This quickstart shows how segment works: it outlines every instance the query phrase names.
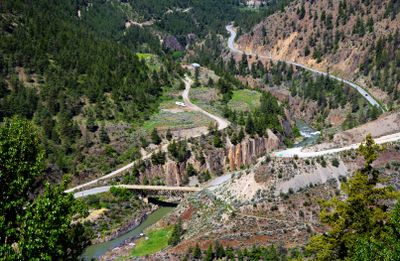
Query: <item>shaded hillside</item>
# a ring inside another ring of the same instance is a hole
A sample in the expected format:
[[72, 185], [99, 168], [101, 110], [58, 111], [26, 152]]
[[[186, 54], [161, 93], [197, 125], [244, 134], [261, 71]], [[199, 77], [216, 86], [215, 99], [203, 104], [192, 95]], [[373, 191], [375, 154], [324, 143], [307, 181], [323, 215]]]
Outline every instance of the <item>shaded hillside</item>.
[[251, 32], [241, 37], [239, 41], [241, 46], [249, 50], [255, 50], [270, 55], [275, 59], [293, 60], [303, 63], [312, 67], [337, 73], [352, 80], [356, 80], [368, 88], [372, 94], [387, 102], [399, 102], [400, 62], [400, 18], [399, 13], [400, 9], [398, 1], [389, 0], [381, 1], [376, 0], [368, 1], [340, 1], [318, 0], [316, 1], [296, 1], [282, 12], [277, 13], [267, 18], [261, 23], [254, 27]]
[[[84, 164], [88, 151], [95, 144], [100, 144], [92, 153], [98, 157], [93, 161], [113, 159], [110, 165], [118, 164], [116, 149], [121, 149], [116, 142], [112, 148], [106, 143], [120, 140], [125, 134], [119, 130], [129, 129], [130, 124], [140, 122], [157, 108], [162, 88], [167, 85], [171, 86], [176, 74], [176, 66], [166, 59], [159, 61], [158, 70], [150, 69], [145, 62], [136, 56], [136, 50], [152, 38], [144, 37], [135, 41], [133, 37], [128, 44], [120, 43], [101, 30], [100, 26], [94, 26], [90, 19], [79, 19], [77, 12], [81, 6], [74, 1], [19, 1], [4, 1], [0, 5], [0, 85], [0, 122], [5, 117], [11, 117], [17, 115], [33, 120], [42, 129], [42, 139], [50, 163], [61, 172], [87, 171], [88, 166]], [[121, 15], [116, 9], [109, 9], [106, 18], [112, 21], [120, 19]], [[99, 8], [91, 6], [92, 18], [98, 20], [101, 13]]]

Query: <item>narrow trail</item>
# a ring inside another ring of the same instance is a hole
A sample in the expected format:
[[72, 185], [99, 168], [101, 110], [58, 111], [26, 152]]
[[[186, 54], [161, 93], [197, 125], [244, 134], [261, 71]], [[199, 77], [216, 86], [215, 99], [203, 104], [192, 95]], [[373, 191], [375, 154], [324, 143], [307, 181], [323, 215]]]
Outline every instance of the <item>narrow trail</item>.
[[235, 40], [237, 35], [232, 25], [227, 25], [226, 29], [230, 34], [228, 41], [228, 46], [230, 50], [234, 53], [241, 54], [246, 53], [244, 54], [256, 55], [262, 58], [274, 61], [281, 61], [292, 65], [296, 67], [302, 68], [311, 72], [315, 74], [323, 75], [324, 76], [328, 76], [333, 79], [340, 81], [350, 86], [358, 91], [371, 105], [383, 110], [381, 106], [365, 89], [358, 85], [354, 83], [339, 77], [308, 67], [302, 64], [297, 63], [293, 61], [279, 60], [274, 59], [270, 56], [260, 54], [256, 53], [247, 53], [235, 47]]
[[[185, 84], [185, 89], [182, 94], [185, 104], [190, 110], [199, 112], [216, 121], [218, 125], [218, 130], [222, 130], [226, 128], [230, 125], [230, 122], [225, 119], [218, 116], [212, 114], [204, 110], [190, 101], [189, 95], [193, 80], [186, 75], [184, 80]], [[108, 174], [93, 180], [85, 183], [63, 191], [66, 193], [70, 193], [95, 184], [100, 181], [115, 177], [128, 170], [134, 167], [138, 160], [136, 160]], [[101, 193], [109, 190], [109, 187], [107, 190], [107, 186], [100, 187], [91, 189], [80, 192], [79, 196], [80, 195], [86, 195], [85, 192], [89, 195]], [[166, 143], [156, 150], [168, 151], [167, 150], [169, 143]], [[141, 160], [150, 158], [155, 151], [153, 151], [143, 156]], [[204, 133], [194, 135], [191, 137], [195, 138], [208, 133], [208, 131], [202, 132]]]

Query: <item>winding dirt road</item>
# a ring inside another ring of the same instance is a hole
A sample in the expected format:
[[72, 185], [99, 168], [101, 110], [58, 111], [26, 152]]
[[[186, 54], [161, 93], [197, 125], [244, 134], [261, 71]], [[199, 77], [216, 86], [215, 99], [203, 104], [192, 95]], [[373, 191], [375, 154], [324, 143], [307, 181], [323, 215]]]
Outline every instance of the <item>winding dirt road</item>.
[[[218, 116], [212, 114], [204, 110], [190, 101], [189, 95], [193, 80], [186, 75], [184, 80], [185, 84], [185, 89], [182, 94], [183, 99], [187, 108], [193, 111], [199, 112], [216, 121], [218, 125], [218, 130], [223, 130], [229, 126], [230, 122]], [[112, 178], [117, 176], [126, 171], [130, 169], [135, 165], [137, 161], [134, 161], [104, 176], [74, 187], [63, 191], [66, 193], [70, 193], [95, 184], [100, 181]], [[105, 192], [104, 187], [100, 187], [103, 189], [98, 188], [94, 188], [76, 193], [76, 195], [83, 196], [95, 194]], [[194, 138], [209, 133], [206, 130], [205, 132], [191, 136]], [[152, 151], [141, 158], [146, 159], [150, 158], [153, 153]], [[167, 151], [168, 143], [162, 146], [159, 150]]]
[[182, 94], [183, 99], [187, 107], [194, 111], [197, 111], [216, 121], [218, 125], [218, 130], [222, 130], [226, 128], [230, 125], [230, 122], [225, 119], [220, 117], [216, 115], [214, 115], [204, 110], [198, 106], [192, 103], [189, 98], [189, 94], [191, 87], [194, 81], [187, 76], [186, 76], [184, 81], [185, 83], [185, 89]]

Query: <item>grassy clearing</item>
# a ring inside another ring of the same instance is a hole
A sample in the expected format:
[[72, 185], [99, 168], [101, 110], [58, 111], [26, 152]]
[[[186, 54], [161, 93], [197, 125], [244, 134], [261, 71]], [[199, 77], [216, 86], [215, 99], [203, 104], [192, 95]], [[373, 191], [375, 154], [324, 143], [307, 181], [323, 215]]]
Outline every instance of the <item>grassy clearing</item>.
[[245, 89], [241, 90], [237, 90], [233, 91], [233, 95], [231, 100], [229, 101], [228, 106], [232, 109], [238, 110], [241, 111], [251, 111], [260, 106], [260, 99], [261, 95], [259, 92], [252, 90]]
[[192, 88], [190, 93], [191, 101], [198, 106], [207, 111], [214, 114], [221, 116], [223, 115], [222, 110], [222, 105], [220, 101], [219, 102], [220, 97], [219, 93], [216, 89], [205, 87], [198, 87], [196, 88]]
[[211, 120], [204, 115], [198, 112], [193, 112], [185, 111], [174, 113], [167, 111], [161, 111], [151, 116], [151, 118], [143, 124], [143, 128], [147, 131], [151, 131], [154, 127], [161, 130], [172, 129], [170, 130], [181, 129], [186, 129], [204, 126], [208, 126]]
[[151, 131], [155, 128], [162, 130], [170, 129], [171, 130], [186, 129], [200, 127], [204, 126], [207, 127], [212, 120], [206, 116], [199, 112], [190, 111], [183, 107], [178, 106], [174, 103], [178, 101], [182, 102], [183, 100], [181, 94], [183, 90], [169, 89], [166, 90], [161, 98], [161, 101], [159, 107], [159, 111], [150, 116], [150, 119], [143, 123], [143, 127], [145, 131]]
[[172, 227], [167, 227], [165, 228], [159, 229], [151, 231], [147, 234], [148, 240], [144, 238], [139, 239], [136, 243], [136, 245], [132, 252], [132, 257], [140, 257], [148, 255], [153, 254], [167, 247], [168, 245], [168, 241], [172, 233]]

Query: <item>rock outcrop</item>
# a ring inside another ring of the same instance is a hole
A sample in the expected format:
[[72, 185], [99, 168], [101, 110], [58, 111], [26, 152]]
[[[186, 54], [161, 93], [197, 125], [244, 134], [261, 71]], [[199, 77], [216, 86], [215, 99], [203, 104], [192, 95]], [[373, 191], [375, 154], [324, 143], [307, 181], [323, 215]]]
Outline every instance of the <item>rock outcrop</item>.
[[163, 40], [163, 47], [166, 49], [174, 51], [183, 51], [184, 49], [184, 47], [179, 42], [176, 37], [172, 36], [166, 36]]
[[149, 161], [145, 163], [144, 171], [140, 171], [140, 183], [146, 183], [146, 181], [151, 183], [156, 180], [163, 181], [166, 185], [179, 186], [183, 184], [187, 181], [186, 168], [186, 162], [180, 163], [182, 162], [169, 161], [162, 165], [154, 165]]
[[269, 152], [279, 147], [280, 141], [279, 139], [272, 131], [268, 130], [268, 138], [260, 137], [249, 139], [248, 138], [236, 145], [234, 145], [227, 149], [227, 153], [229, 164], [230, 170], [235, 170], [239, 169], [243, 166], [248, 165], [255, 163], [256, 159]]
[[167, 185], [177, 186], [184, 185], [188, 180], [188, 175], [186, 170], [187, 166], [187, 162], [190, 162], [192, 165], [199, 173], [207, 170], [214, 175], [220, 175], [226, 171], [237, 170], [244, 166], [247, 166], [255, 163], [258, 158], [273, 150], [278, 148], [280, 144], [280, 140], [272, 131], [268, 130], [268, 138], [262, 137], [246, 138], [240, 143], [236, 145], [232, 145], [225, 149], [218, 148], [202, 151], [205, 161], [204, 163], [200, 162], [193, 156], [186, 162], [167, 161], [164, 165], [153, 165], [149, 160], [144, 164], [144, 168], [140, 169], [140, 179], [139, 177], [140, 183], [161, 181]]

